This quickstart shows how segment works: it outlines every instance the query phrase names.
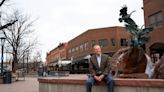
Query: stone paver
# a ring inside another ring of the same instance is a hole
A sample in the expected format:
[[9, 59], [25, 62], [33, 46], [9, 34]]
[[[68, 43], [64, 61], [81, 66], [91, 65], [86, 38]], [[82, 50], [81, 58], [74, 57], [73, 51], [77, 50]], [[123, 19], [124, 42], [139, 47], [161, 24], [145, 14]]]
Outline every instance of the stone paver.
[[72, 74], [74, 75], [70, 75], [65, 77], [59, 77], [55, 76], [51, 77], [53, 76], [49, 77], [45, 77], [31, 76], [26, 77], [24, 81], [22, 78], [18, 81], [14, 82], [13, 82], [10, 84], [0, 84], [0, 92], [39, 92], [39, 83], [37, 78], [41, 78], [56, 79], [56, 78], [63, 79], [86, 79], [87, 77], [87, 75], [85, 74]]
[[25, 80], [21, 80], [14, 82], [10, 84], [0, 84], [0, 92], [39, 92], [39, 84], [37, 80], [37, 78], [26, 77], [26, 79]]

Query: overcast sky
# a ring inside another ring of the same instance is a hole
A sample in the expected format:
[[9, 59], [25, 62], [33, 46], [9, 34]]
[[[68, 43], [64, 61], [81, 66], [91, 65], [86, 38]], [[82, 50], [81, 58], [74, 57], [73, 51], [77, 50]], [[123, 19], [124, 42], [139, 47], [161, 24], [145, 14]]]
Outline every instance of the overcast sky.
[[136, 22], [140, 26], [144, 24], [143, 17], [143, 11], [141, 8], [143, 5], [143, 0], [12, 0], [13, 6], [16, 8], [14, 9], [19, 8], [19, 10], [24, 11], [22, 12], [31, 16], [35, 19], [38, 18], [38, 19], [35, 23], [34, 27], [37, 33], [38, 39], [40, 44], [39, 49], [41, 50], [43, 59], [45, 62], [46, 52], [48, 52], [54, 48], [61, 42], [66, 42], [70, 40], [89, 29], [107, 27], [124, 25], [118, 22], [119, 15], [119, 11], [123, 5], [127, 5], [128, 7], [128, 11], [129, 13], [134, 10], [137, 12], [133, 13], [132, 17]]

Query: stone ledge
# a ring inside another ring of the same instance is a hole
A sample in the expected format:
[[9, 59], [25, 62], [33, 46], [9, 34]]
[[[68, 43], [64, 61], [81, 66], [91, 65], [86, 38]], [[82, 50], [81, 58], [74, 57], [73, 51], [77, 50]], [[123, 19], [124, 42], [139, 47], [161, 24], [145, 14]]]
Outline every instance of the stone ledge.
[[[115, 86], [124, 86], [139, 87], [151, 87], [164, 88], [164, 80], [162, 79], [126, 79], [116, 78], [114, 79], [115, 83]], [[87, 77], [83, 77], [81, 78], [77, 77], [77, 78], [69, 76], [70, 77], [63, 77], [55, 78], [57, 77], [53, 78], [38, 78], [39, 83], [43, 83], [58, 84], [72, 84], [85, 85], [86, 83], [86, 81]], [[106, 84], [102, 82], [98, 84], [95, 85], [104, 85]]]

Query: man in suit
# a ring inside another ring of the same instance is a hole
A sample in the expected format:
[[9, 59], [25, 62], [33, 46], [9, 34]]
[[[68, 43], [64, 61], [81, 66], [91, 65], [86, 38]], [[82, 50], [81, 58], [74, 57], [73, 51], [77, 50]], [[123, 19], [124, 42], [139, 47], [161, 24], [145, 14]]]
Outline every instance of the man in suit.
[[92, 87], [95, 83], [96, 82], [100, 82], [104, 80], [107, 84], [108, 92], [113, 92], [114, 86], [113, 78], [110, 75], [109, 77], [110, 67], [109, 68], [110, 64], [109, 57], [107, 55], [103, 54], [102, 55], [101, 49], [99, 45], [95, 45], [93, 48], [95, 54], [91, 56], [89, 64], [89, 70], [90, 74], [87, 81], [86, 82], [86, 86], [87, 92], [91, 92]]

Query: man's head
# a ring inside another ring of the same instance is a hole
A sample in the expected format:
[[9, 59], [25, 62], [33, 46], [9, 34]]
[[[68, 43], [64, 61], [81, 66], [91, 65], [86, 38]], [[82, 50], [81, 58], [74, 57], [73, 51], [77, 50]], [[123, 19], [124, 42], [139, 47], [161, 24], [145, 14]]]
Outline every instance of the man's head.
[[94, 45], [93, 49], [95, 54], [97, 55], [101, 55], [102, 51], [101, 53], [101, 47], [98, 45]]

